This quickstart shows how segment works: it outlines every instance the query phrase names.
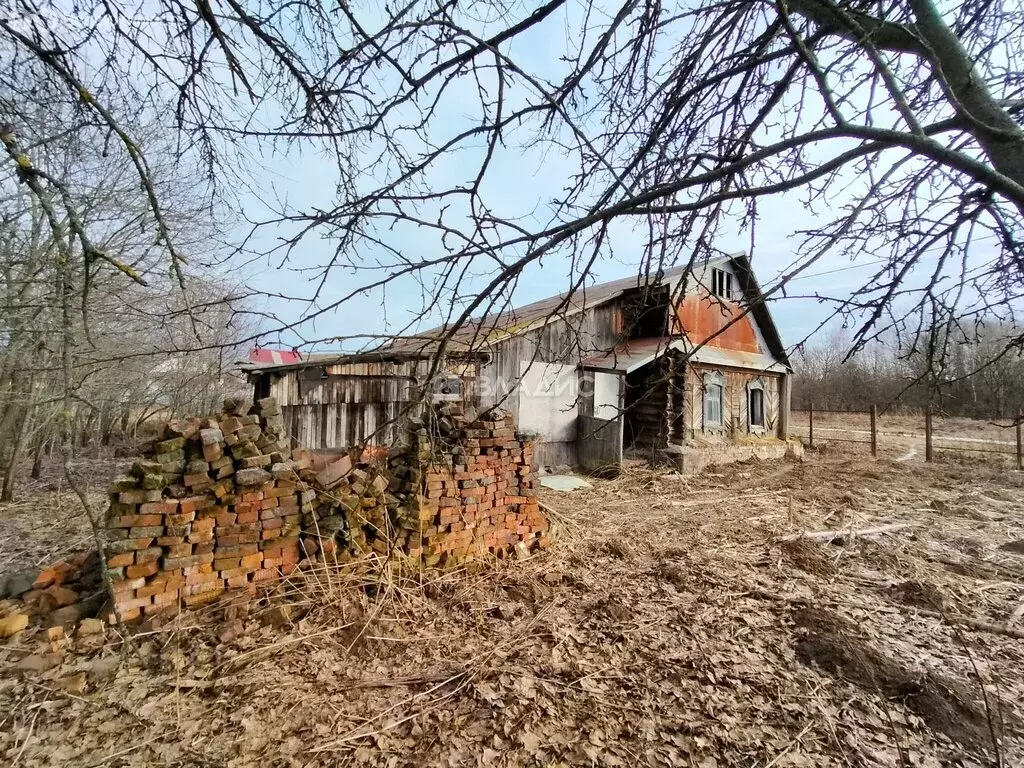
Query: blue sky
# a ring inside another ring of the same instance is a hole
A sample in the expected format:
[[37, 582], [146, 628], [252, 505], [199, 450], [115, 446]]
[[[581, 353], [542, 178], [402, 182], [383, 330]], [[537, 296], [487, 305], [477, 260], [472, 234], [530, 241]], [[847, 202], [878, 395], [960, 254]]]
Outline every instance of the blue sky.
[[[303, 349], [356, 348], [361, 342], [334, 343], [321, 341], [327, 337], [383, 333], [423, 316], [420, 331], [436, 323], [436, 315], [424, 314], [424, 307], [431, 308], [430, 297], [424, 297], [417, 283], [399, 282], [387, 292], [386, 311], [380, 291], [352, 298], [339, 308], [301, 326], [301, 339], [318, 341]], [[878, 267], [876, 262], [852, 262], [841, 254], [831, 254], [791, 284], [790, 293], [800, 293], [801, 297], [780, 297], [772, 302], [772, 310], [786, 343], [794, 344], [802, 340], [830, 315], [829, 305], [805, 296], [845, 297]], [[756, 232], [754, 256], [756, 273], [766, 288], [798, 255], [799, 239], [793, 232], [811, 225], [813, 221], [797, 200], [784, 197], [762, 201]], [[269, 293], [308, 297], [313, 287], [305, 271], [329, 258], [332, 241], [309, 237], [295, 249], [287, 266], [272, 257], [253, 264], [246, 278], [250, 286]], [[287, 194], [292, 204], [325, 205], [333, 193], [335, 177], [332, 167], [318, 158], [290, 155], [265, 166], [279, 194]], [[514, 176], [533, 180], [529, 186], [514, 185], [487, 198], [516, 211], [536, 207], [546, 192], [555, 191], [563, 179], [549, 167], [520, 167]], [[514, 295], [517, 306], [556, 294], [568, 287], [568, 260], [555, 257], [533, 267], [521, 280]], [[643, 235], [621, 232], [614, 258], [599, 261], [591, 273], [594, 283], [637, 274]], [[347, 293], [373, 279], [369, 274], [346, 267], [336, 267], [328, 278], [325, 302]], [[298, 319], [308, 307], [303, 301], [290, 302], [264, 297], [256, 303], [289, 322]], [[735, 228], [715, 244], [725, 252], [749, 250], [749, 232]], [[267, 346], [303, 343], [294, 334], [266, 337]], [[419, 253], [424, 245], [412, 236], [397, 239], [405, 251]], [[243, 196], [240, 202], [250, 214], [262, 207], [256, 196]], [[265, 246], [272, 242], [273, 229], [261, 239]]]
[[[444, 244], [434, 231], [405, 224], [392, 228], [382, 222], [374, 232], [401, 256], [362, 242], [349, 263], [332, 267], [317, 301], [310, 305], [317, 270], [330, 260], [336, 243], [329, 232], [313, 231], [292, 250], [286, 262], [272, 248], [295, 231], [295, 226], [266, 226], [249, 245], [249, 256], [231, 263], [229, 278], [264, 293], [252, 301], [252, 310], [277, 317], [262, 320], [263, 344], [311, 349], [354, 347], [369, 341], [358, 336], [421, 330], [436, 325], [450, 307], [466, 305], [495, 269], [487, 257], [474, 260], [459, 290], [445, 293], [431, 284], [402, 278], [383, 290], [366, 291], [314, 320], [299, 321], [401, 265], [401, 259], [433, 259], [444, 253]], [[338, 199], [337, 158], [309, 140], [275, 146], [254, 139], [237, 146], [224, 136], [226, 165], [235, 166], [237, 176], [224, 182], [242, 219], [223, 234], [225, 242], [238, 242], [248, 229], [247, 221], [268, 219], [276, 206], [290, 213], [330, 209]], [[580, 164], [553, 141], [536, 142], [536, 126], [528, 123], [507, 129], [480, 194], [494, 216], [537, 231], [552, 222], [552, 200], [561, 194]], [[551, 83], [561, 83], [569, 71], [563, 54], [584, 48], [605, 30], [608, 19], [602, 5], [572, 1], [536, 27], [501, 46], [530, 76]], [[884, 253], [864, 256], [854, 265], [841, 251], [828, 254], [790, 286], [790, 297], [773, 300], [773, 310], [786, 342], [799, 343], [829, 315], [831, 304], [818, 302], [816, 295], [844, 299], [875, 271]], [[761, 201], [755, 227], [753, 264], [763, 286], [770, 290], [777, 275], [802, 256], [799, 231], [818, 224], [802, 200], [802, 191]], [[270, 97], [251, 100], [243, 93], [231, 94], [230, 80], [221, 62], [208, 63], [206, 87], [224, 86], [221, 118], [233, 128], [272, 130], [289, 117], [287, 93], [282, 101], [275, 67], [262, 58], [257, 68]], [[413, 116], [400, 108], [392, 114], [391, 136], [402, 135], [403, 149], [412, 154], [442, 142], [479, 121], [478, 83], [465, 76], [444, 90], [426, 136], [399, 134], [396, 129]], [[635, 220], [614, 224], [605, 256], [587, 273], [588, 281], [597, 282], [636, 274], [649, 233]], [[564, 251], [554, 251], [528, 268], [516, 285], [512, 303], [522, 304], [564, 291], [569, 285], [573, 263]], [[485, 148], [477, 142], [441, 157], [420, 182], [423, 189], [437, 190], [466, 183], [474, 176]], [[527, 15], [536, 5], [482, 3], [465, 8], [466, 23], [483, 37]], [[347, 47], [343, 24], [325, 24], [327, 43], [312, 46], [293, 41], [314, 72], [337, 65], [337, 46]], [[866, 183], [853, 174], [840, 180], [834, 199], [819, 203], [827, 218], [836, 217]], [[720, 229], [712, 244], [724, 253], [750, 248], [751, 232], [735, 222]], [[367, 29], [377, 29], [387, 6], [376, 0], [351, 8]], [[364, 171], [359, 182], [363, 191], [396, 174], [394, 162]], [[389, 94], [388, 66], [372, 69], [374, 94]], [[171, 49], [182, 40], [165, 41], [166, 27], [159, 23], [147, 39], [148, 44]], [[355, 163], [364, 165], [382, 149], [371, 139], [356, 154]], [[579, 124], [592, 136], [602, 130], [595, 118], [578, 117]], [[657, 50], [654, 62], [676, 67], [673, 51]], [[473, 13], [497, 12], [510, 11], [506, 19], [469, 18]], [[926, 258], [911, 279], [920, 281], [930, 268]], [[239, 49], [258, 58], [260, 46], [247, 42]], [[446, 214], [458, 225], [466, 214], [457, 207]], [[296, 7], [284, 5], [274, 18], [286, 20]], [[478, 73], [486, 87], [495, 88], [493, 73]], [[301, 113], [305, 100], [292, 93], [294, 111]], [[57, 27], [77, 18], [77, 10], [60, 18]], [[509, 90], [510, 103], [521, 101], [523, 91]], [[91, 24], [84, 20], [79, 27], [95, 41]], [[397, 55], [415, 57], [414, 45]], [[294, 324], [296, 328], [276, 334], [273, 329]], [[672, 37], [658, 45], [671, 47], [679, 41]], [[237, 167], [232, 151], [248, 161]], [[285, 39], [295, 29], [283, 21]], [[601, 99], [590, 82], [588, 97]], [[884, 106], [871, 117], [886, 117]], [[778, 137], [756, 136], [762, 143]], [[425, 219], [438, 214], [427, 208]], [[141, 15], [141, 29], [150, 22]]]
[[[450, 298], [436, 295], [413, 280], [398, 280], [385, 291], [375, 290], [349, 300], [342, 306], [282, 335], [268, 334], [263, 341], [269, 346], [303, 345], [303, 349], [354, 348], [365, 342], [351, 337], [419, 330], [436, 325]], [[549, 201], [560, 193], [577, 166], [551, 145], [531, 144], [531, 125], [507, 134], [483, 188], [483, 198], [495, 214], [539, 227], [550, 221]], [[335, 199], [337, 173], [333, 160], [309, 146], [297, 145], [275, 155], [260, 155], [252, 191], [240, 191], [237, 203], [252, 220], [270, 215], [263, 201], [286, 199], [292, 209], [330, 208]], [[848, 297], [879, 265], [875, 258], [853, 263], [841, 253], [830, 253], [791, 285], [790, 292], [801, 296], [775, 299], [771, 306], [786, 343], [799, 343], [830, 315], [830, 304], [817, 301], [813, 296]], [[335, 242], [316, 233], [306, 237], [292, 252], [288, 263], [282, 266], [276, 254], [246, 268], [246, 282], [267, 293], [295, 296], [295, 301], [266, 297], [259, 306], [290, 324], [311, 311], [303, 300], [311, 295], [315, 268], [329, 260]], [[762, 200], [755, 230], [753, 264], [763, 287], [770, 288], [776, 277], [801, 255], [798, 231], [816, 224], [798, 193]], [[578, 44], [580, 22], [571, 8], [559, 22], [547, 23], [514, 41], [509, 52], [533, 74], [558, 82], [561, 76], [558, 60], [567, 45]], [[647, 234], [645, 230], [625, 222], [613, 228], [612, 256], [599, 261], [588, 275], [595, 283], [636, 274]], [[517, 285], [513, 303], [520, 305], [561, 292], [569, 286], [570, 260], [557, 252], [529, 268]], [[444, 96], [429, 139], [437, 144], [473, 123], [477, 109], [473, 83], [458, 82]], [[379, 273], [365, 268], [378, 257], [395, 266], [393, 258], [367, 247], [359, 249], [360, 267], [334, 266], [316, 307], [321, 307], [377, 278]], [[484, 151], [480, 145], [464, 147], [435, 163], [425, 181], [428, 187], [440, 189], [470, 180]], [[381, 231], [388, 243], [410, 258], [431, 258], [441, 253], [441, 241], [431, 233], [407, 226]], [[727, 225], [713, 244], [724, 252], [750, 249], [750, 231]], [[485, 258], [474, 264], [463, 286], [480, 288], [491, 265]], [[256, 245], [266, 249], [289, 230], [272, 226], [261, 233]], [[372, 157], [378, 147], [365, 146], [359, 160]], [[369, 173], [363, 183], [379, 182], [380, 172]], [[349, 337], [345, 342], [330, 339], [335, 336]], [[419, 149], [412, 138], [409, 152]]]

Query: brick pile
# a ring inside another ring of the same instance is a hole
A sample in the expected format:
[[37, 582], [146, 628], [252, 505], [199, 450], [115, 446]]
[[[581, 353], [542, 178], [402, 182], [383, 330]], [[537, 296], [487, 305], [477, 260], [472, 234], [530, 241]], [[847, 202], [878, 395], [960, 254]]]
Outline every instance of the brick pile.
[[487, 556], [502, 556], [514, 550], [522, 554], [547, 545], [548, 520], [540, 511], [532, 468], [532, 445], [516, 433], [511, 415], [496, 409], [473, 420], [453, 407], [431, 412], [423, 423], [414, 424], [408, 447], [391, 453], [389, 460], [391, 488], [396, 497], [393, 509], [396, 548], [429, 566], [441, 566]]
[[[395, 499], [387, 494], [389, 483], [379, 464], [356, 462], [349, 456], [343, 456], [318, 472], [306, 466], [311, 462], [303, 461], [303, 468], [299, 471], [300, 479], [316, 491], [315, 497], [303, 513], [303, 530], [300, 547], [305, 559], [315, 558], [347, 562], [373, 552], [386, 556], [392, 553], [392, 527], [388, 505]], [[305, 452], [297, 452], [297, 456], [303, 457]]]
[[371, 554], [412, 559], [417, 565], [439, 566], [546, 546], [547, 521], [539, 509], [531, 466], [532, 446], [515, 433], [510, 416], [497, 410], [472, 421], [453, 409], [429, 410], [425, 421], [414, 423], [408, 441], [375, 464], [342, 457], [318, 471], [305, 450], [290, 451], [278, 402], [266, 397], [246, 412], [237, 402], [228, 402], [216, 417], [169, 421], [158, 440], [145, 447], [128, 475], [113, 481], [107, 525], [107, 571], [112, 581], [115, 613], [128, 622], [178, 604], [191, 606], [215, 599], [227, 589], [253, 589], [258, 582], [273, 580], [315, 560], [345, 561]]
[[[50, 626], [71, 624], [97, 613], [107, 598], [97, 552], [93, 550], [74, 553], [47, 567], [14, 572], [0, 580], [0, 613], [5, 615], [7, 627], [25, 628], [31, 620]], [[10, 632], [0, 627], [0, 637], [5, 637]]]
[[224, 412], [212, 418], [169, 421], [160, 439], [143, 448], [143, 459], [134, 463], [128, 476], [113, 481], [107, 525], [107, 570], [113, 582], [114, 610], [127, 622], [176, 604], [193, 605], [208, 601], [230, 588], [242, 588], [289, 573], [300, 562], [299, 541], [303, 508], [309, 508], [315, 492], [300, 488], [297, 472], [303, 467], [292, 459], [280, 409], [276, 401], [270, 398], [258, 401], [247, 414], [235, 400], [226, 402]]

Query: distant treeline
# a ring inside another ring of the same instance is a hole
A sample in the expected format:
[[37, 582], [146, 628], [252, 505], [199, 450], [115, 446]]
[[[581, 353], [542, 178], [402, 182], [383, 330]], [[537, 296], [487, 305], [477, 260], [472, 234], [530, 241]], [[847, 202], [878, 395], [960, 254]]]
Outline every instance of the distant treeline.
[[1019, 347], [1012, 347], [1015, 329], [1002, 325], [980, 326], [973, 339], [962, 338], [949, 344], [929, 345], [927, 337], [915, 343], [874, 343], [843, 362], [852, 345], [847, 335], [838, 332], [825, 340], [809, 343], [792, 358], [794, 368], [793, 409], [806, 409], [812, 402], [816, 408], [863, 410], [875, 405], [898, 411], [922, 411], [929, 406], [945, 414], [985, 418], [1013, 418], [1024, 406], [1024, 360]]

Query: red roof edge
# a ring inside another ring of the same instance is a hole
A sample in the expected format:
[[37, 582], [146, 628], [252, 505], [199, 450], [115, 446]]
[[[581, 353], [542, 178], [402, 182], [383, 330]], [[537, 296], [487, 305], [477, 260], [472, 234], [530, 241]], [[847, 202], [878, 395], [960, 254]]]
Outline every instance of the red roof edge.
[[282, 350], [256, 347], [250, 350], [248, 357], [249, 362], [255, 363], [275, 365], [288, 365], [301, 362], [302, 358], [302, 354], [294, 350]]

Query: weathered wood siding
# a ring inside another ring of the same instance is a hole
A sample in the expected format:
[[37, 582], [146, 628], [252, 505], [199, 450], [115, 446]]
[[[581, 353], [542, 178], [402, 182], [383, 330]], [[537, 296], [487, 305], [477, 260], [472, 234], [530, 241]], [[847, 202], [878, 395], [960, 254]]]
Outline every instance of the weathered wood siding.
[[515, 395], [521, 376], [520, 362], [557, 363], [576, 366], [584, 359], [610, 348], [621, 341], [622, 319], [619, 304], [615, 301], [564, 319], [555, 320], [542, 327], [500, 341], [487, 348], [492, 358], [479, 371], [480, 402], [485, 405], [502, 401], [502, 406], [513, 413], [518, 413], [518, 399]]
[[[781, 375], [772, 373], [763, 373], [691, 364], [686, 367], [683, 405], [684, 417], [688, 438], [721, 436], [726, 437], [738, 437], [743, 436], [776, 438], [782, 434], [780, 393]], [[723, 427], [705, 429], [703, 422], [703, 386], [704, 374], [718, 371], [724, 378], [723, 409]], [[764, 393], [765, 427], [763, 431], [752, 431], [748, 428], [747, 397], [748, 383], [759, 379], [763, 384]]]
[[623, 421], [621, 416], [614, 419], [603, 419], [582, 414], [579, 418], [579, 466], [588, 471], [597, 471], [617, 466], [621, 463], [623, 455], [622, 435]]
[[297, 444], [315, 449], [334, 449], [349, 448], [365, 444], [374, 445], [389, 445], [393, 443], [410, 415], [409, 411], [414, 385], [410, 379], [391, 379], [360, 377], [333, 377], [319, 386], [309, 388], [302, 400], [282, 407], [287, 428]]
[[[576, 370], [576, 393], [567, 393], [562, 386], [523, 395], [524, 369], [534, 363], [567, 379], [581, 362], [625, 342], [633, 324], [646, 335], [687, 326], [700, 337], [718, 328], [728, 313], [705, 317], [712, 310], [686, 299], [669, 312], [667, 306], [650, 307], [629, 294], [585, 311], [491, 343], [481, 350], [490, 356], [484, 364], [450, 361], [446, 371], [462, 378], [462, 401], [473, 406], [499, 405], [513, 414], [518, 425], [523, 407], [530, 409], [529, 425], [540, 430], [535, 452], [536, 465], [579, 465], [585, 457], [580, 451], [581, 418], [612, 418], [620, 402], [624, 407], [621, 449], [656, 459], [667, 444], [715, 436], [736, 438], [751, 435], [747, 422], [747, 383], [758, 377], [764, 382], [765, 429], [753, 436], [775, 437], [785, 433], [784, 389], [780, 375], [687, 363], [670, 353], [636, 374], [621, 384], [621, 396], [603, 379], [599, 400], [595, 400], [595, 374]], [[255, 374], [256, 393], [278, 397], [291, 435], [297, 443], [316, 449], [342, 449], [365, 445], [390, 445], [404, 429], [418, 388], [422, 387], [429, 366], [423, 361], [349, 363]], [[703, 429], [703, 391], [701, 375], [708, 370], [720, 370], [725, 380], [722, 429]], [[726, 333], [715, 346], [742, 351], [766, 348], [757, 325], [745, 318], [739, 342]], [[688, 297], [704, 294], [696, 281], [687, 292]]]
[[[286, 427], [295, 444], [317, 450], [339, 450], [365, 446], [389, 446], [399, 438], [409, 418], [418, 412], [416, 396], [430, 368], [422, 361], [404, 362], [366, 363], [310, 367], [263, 375], [269, 377], [269, 388], [264, 383], [264, 391], [277, 398], [282, 407]], [[452, 362], [449, 372], [462, 375], [464, 401], [475, 405], [476, 389], [476, 366]]]
[[[498, 404], [513, 413], [518, 424], [520, 405], [519, 387], [522, 376], [522, 363], [553, 363], [576, 366], [584, 359], [606, 350], [622, 341], [623, 327], [620, 303], [614, 301], [566, 318], [553, 321], [539, 328], [500, 341], [487, 348], [492, 358], [480, 369], [478, 383], [480, 405]], [[577, 428], [569, 435], [559, 435], [558, 439], [545, 440], [543, 432], [539, 436], [535, 452], [537, 465], [578, 465]], [[566, 399], [559, 407], [578, 408], [579, 396]]]
[[656, 460], [659, 453], [666, 443], [668, 423], [666, 419], [670, 394], [667, 356], [626, 375], [624, 399], [624, 453], [630, 457]]

